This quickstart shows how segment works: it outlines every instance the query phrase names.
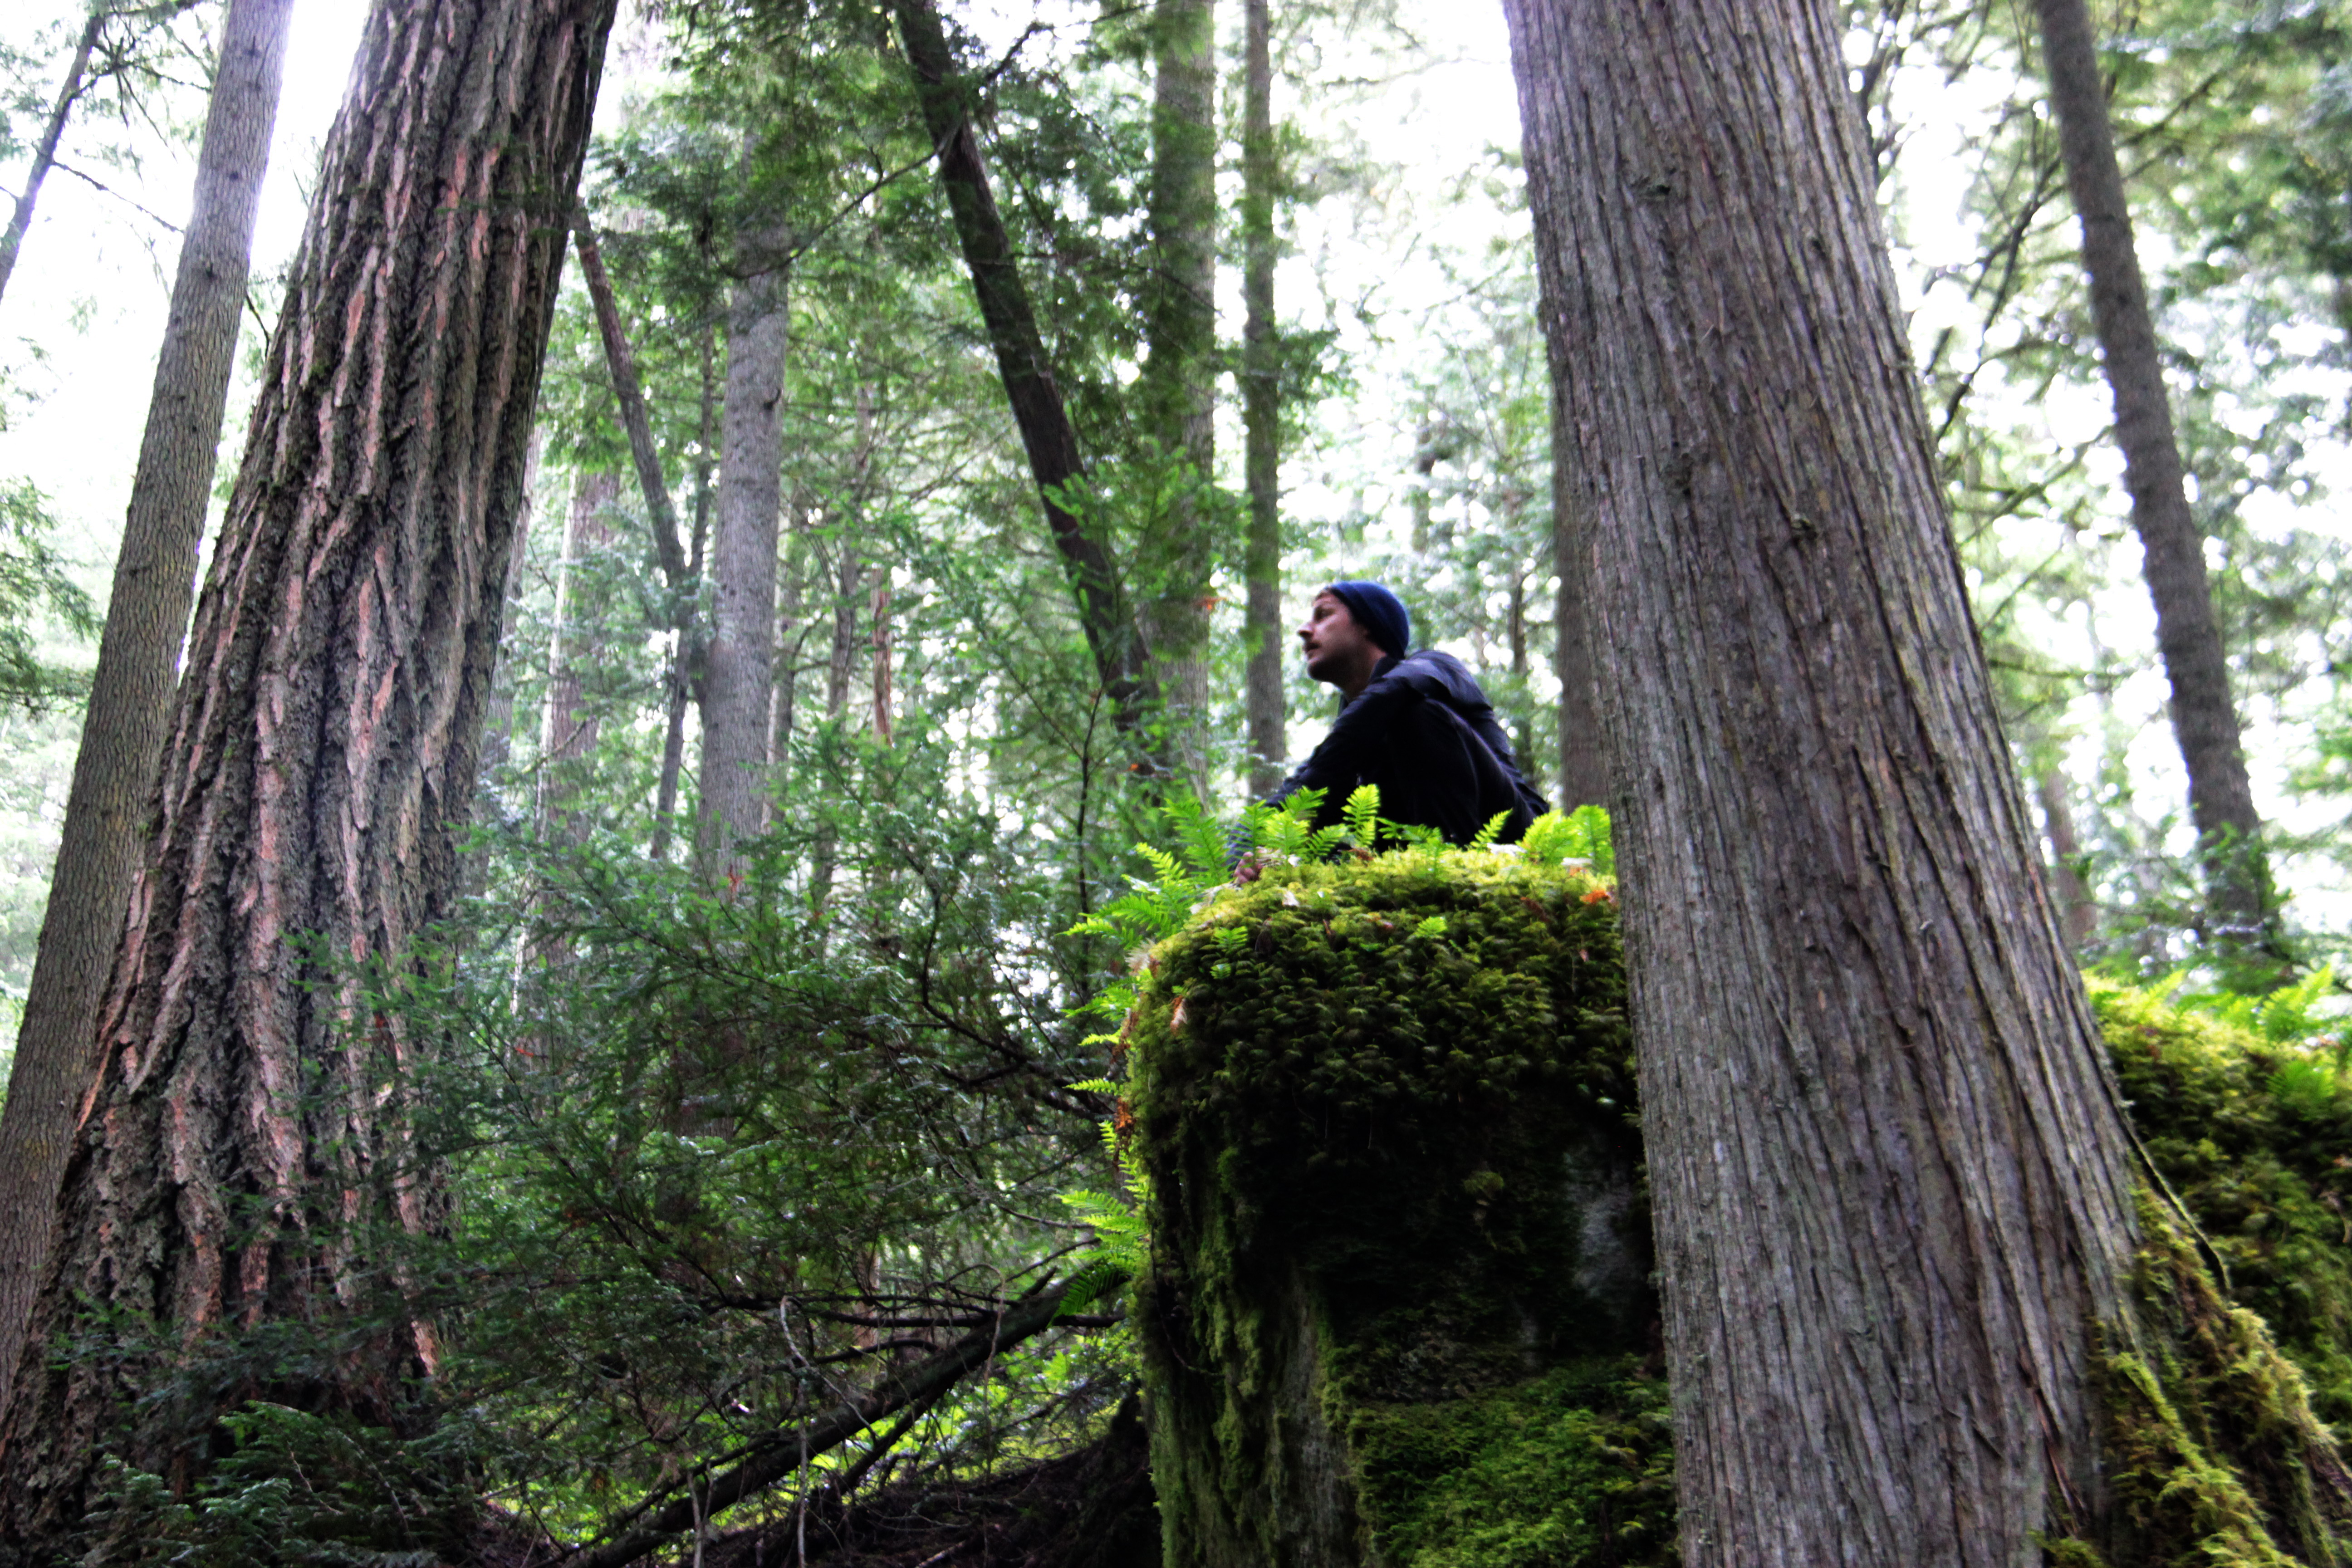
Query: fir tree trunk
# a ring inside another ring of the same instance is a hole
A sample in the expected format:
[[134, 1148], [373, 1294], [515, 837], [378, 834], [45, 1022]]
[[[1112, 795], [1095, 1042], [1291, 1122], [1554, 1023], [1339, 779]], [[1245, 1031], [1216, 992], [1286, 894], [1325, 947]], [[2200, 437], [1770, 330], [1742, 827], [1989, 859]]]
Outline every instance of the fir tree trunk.
[[1843, 12], [1821, 0], [1717, 0], [1664, 8], [1577, 0], [1509, 0], [1543, 294], [1567, 445], [1559, 455], [1588, 542], [1564, 574], [1590, 612], [1617, 816], [1632, 1004], [1675, 1396], [1684, 1560], [1690, 1564], [2015, 1564], [2035, 1560], [2034, 1530], [2103, 1537], [2096, 1325], [2119, 1321], [2137, 1228], [2122, 1126], [2080, 983], [2057, 937], [1967, 605], [1872, 192], [1868, 151], [1842, 58]]
[[1277, 167], [1271, 110], [1270, 0], [1244, 0], [1244, 106], [1242, 209], [1244, 319], [1242, 374], [1244, 471], [1249, 513], [1245, 559], [1245, 699], [1251, 796], [1263, 798], [1280, 784], [1286, 755], [1279, 469], [1280, 418], [1279, 351], [1274, 294], [1276, 253], [1274, 217]]
[[603, 605], [588, 586], [595, 572], [583, 570], [583, 563], [612, 542], [611, 510], [620, 496], [620, 478], [609, 472], [576, 473], [558, 578], [541, 750], [540, 824], [542, 838], [576, 844], [583, 839], [583, 826], [572, 812], [600, 731], [599, 714], [583, 700], [583, 671], [600, 662]]
[[734, 287], [730, 297], [716, 530], [712, 548], [714, 605], [709, 638], [705, 647], [699, 833], [716, 875], [740, 865], [734, 846], [761, 833], [766, 788], [767, 733], [773, 678], [773, 625], [782, 464], [782, 394], [788, 334], [787, 272], [778, 258], [757, 254], [745, 258], [752, 269]]
[[[197, 170], [193, 213], [185, 232], [67, 808], [56, 868], [0, 1126], [0, 1368], [14, 1369], [50, 1237], [49, 1221], [79, 1109], [96, 1068], [96, 1012], [120, 934], [150, 808], [214, 475], [247, 282], [253, 227], [278, 103], [291, 0], [236, 0], [228, 9]], [[82, 36], [77, 77], [100, 24], [94, 18]], [[53, 153], [58, 120], [52, 120], [43, 155]], [[0, 1415], [6, 1410], [10, 1383], [0, 1375]], [[18, 210], [28, 214], [37, 167]]]
[[2090, 16], [2084, 0], [2036, 0], [2062, 153], [2083, 237], [2083, 254], [2131, 502], [2132, 523], [2144, 547], [2144, 574], [2155, 609], [2159, 650], [2169, 686], [2171, 719], [2189, 782], [2190, 815], [2199, 836], [2207, 888], [2207, 938], [2228, 947], [2264, 946], [2274, 936], [2275, 904], [2204, 559], [2204, 538], [2191, 513], [2146, 285], [2140, 269]]
[[57, 99], [42, 133], [5, 234], [0, 232], [0, 295], [4, 297], [35, 212], [41, 189], [56, 161], [57, 150], [71, 110], [84, 89], [89, 58], [110, 12], [103, 8], [93, 9], [77, 42]]
[[1121, 577], [1106, 544], [1079, 521], [1063, 497], [1063, 488], [1083, 480], [1085, 471], [1076, 434], [1048, 360], [1027, 289], [1019, 274], [1011, 241], [993, 197], [966, 100], [967, 88], [946, 41], [933, 0], [892, 0], [892, 10], [911, 69], [956, 231], [1011, 406], [1099, 679], [1123, 732], [1136, 732], [1158, 700], [1157, 681]]
[[1213, 541], [1204, 491], [1213, 479], [1215, 195], [1216, 152], [1213, 0], [1154, 0], [1155, 97], [1151, 120], [1153, 155], [1148, 207], [1149, 268], [1143, 299], [1147, 352], [1138, 389], [1143, 435], [1168, 468], [1146, 525], [1138, 561], [1143, 634], [1156, 664], [1172, 760], [1200, 798], [1208, 799], [1207, 672]]
[[[432, 1176], [415, 1166], [403, 1082], [434, 1043], [397, 1014], [371, 1007], [361, 966], [397, 977], [452, 897], [564, 235], [587, 138], [613, 0], [378, 0], [332, 133], [169, 721], [152, 837], [99, 1019], [104, 1062], [61, 1184], [58, 1236], [0, 1437], [0, 1542], [44, 1560], [85, 1511], [102, 1454], [184, 1481], [209, 1452], [212, 1418], [269, 1380], [274, 1398], [381, 1425], [398, 1417], [401, 1384], [435, 1363], [435, 1338], [384, 1269], [383, 1237], [436, 1224]], [[264, 1325], [331, 1335], [335, 1354], [219, 1366], [184, 1403], [138, 1404], [182, 1352], [223, 1352]], [[92, 1339], [97, 1354], [53, 1360], [55, 1335]]]

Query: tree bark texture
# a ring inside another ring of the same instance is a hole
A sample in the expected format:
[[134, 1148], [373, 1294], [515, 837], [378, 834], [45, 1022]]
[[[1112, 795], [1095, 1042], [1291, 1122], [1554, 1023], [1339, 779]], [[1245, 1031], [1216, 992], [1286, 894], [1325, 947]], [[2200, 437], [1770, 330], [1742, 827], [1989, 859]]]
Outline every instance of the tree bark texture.
[[542, 837], [573, 843], [583, 841], [584, 826], [572, 812], [597, 742], [600, 727], [598, 713], [584, 701], [583, 673], [599, 660], [602, 605], [588, 585], [597, 572], [591, 560], [613, 542], [612, 510], [619, 497], [620, 479], [613, 473], [576, 473], [558, 577], [541, 749], [540, 820]]
[[[49, 1240], [49, 1221], [79, 1109], [96, 1067], [96, 1009], [120, 936], [156, 773], [215, 470], [247, 274], [252, 233], [277, 107], [291, 0], [236, 0], [228, 10], [198, 163], [193, 213], [185, 233], [62, 830], [59, 851], [0, 1126], [0, 1368], [14, 1368]], [[0, 1376], [0, 1414], [7, 1408], [9, 1384]], [[82, 35], [85, 56], [97, 23]]]
[[[152, 834], [98, 1023], [104, 1060], [61, 1184], [57, 1254], [44, 1279], [0, 1441], [0, 1544], [42, 1552], [83, 1512], [101, 1453], [168, 1475], [201, 1462], [210, 1415], [256, 1391], [249, 1375], [206, 1386], [194, 1411], [135, 1405], [173, 1361], [263, 1323], [327, 1325], [361, 1312], [334, 1355], [271, 1386], [277, 1398], [389, 1422], [402, 1379], [435, 1360], [430, 1325], [404, 1312], [363, 1237], [435, 1224], [432, 1179], [413, 1165], [401, 1082], [432, 1042], [368, 998], [363, 965], [396, 977], [455, 891], [536, 392], [614, 0], [379, 0], [368, 21], [267, 361], [243, 462], [199, 603], [167, 734]], [[98, 1335], [103, 1353], [54, 1361], [53, 1335]]]
[[1286, 756], [1280, 502], [1280, 375], [1275, 310], [1275, 187], [1278, 174], [1271, 108], [1270, 0], [1244, 0], [1244, 93], [1242, 205], [1244, 318], [1242, 372], [1244, 474], [1249, 516], [1245, 552], [1245, 699], [1250, 795], [1261, 799], [1279, 785]]
[[47, 176], [54, 165], [64, 126], [85, 87], [89, 58], [110, 13], [102, 8], [92, 11], [71, 55], [59, 92], [34, 153], [34, 156], [5, 233], [0, 233], [0, 297], [5, 295]]
[[1077, 438], [1055, 377], [1005, 226], [995, 203], [967, 101], [967, 88], [946, 40], [933, 0], [892, 0], [892, 11], [908, 59], [960, 244], [1043, 506], [1104, 692], [1110, 699], [1121, 731], [1135, 732], [1158, 702], [1158, 684], [1123, 582], [1108, 546], [1070, 510], [1066, 490], [1086, 478]]
[[1598, 675], [1590, 641], [1587, 594], [1592, 576], [1588, 530], [1579, 526], [1575, 486], [1570, 466], [1574, 433], [1563, 424], [1564, 389], [1576, 372], [1573, 345], [1550, 333], [1548, 346], [1553, 386], [1553, 544], [1558, 584], [1555, 599], [1554, 668], [1559, 683], [1559, 790], [1554, 802], [1563, 813], [1587, 804], [1615, 809], [1609, 794], [1601, 721]]
[[1694, 0], [1687, 5], [1508, 0], [1548, 335], [1552, 338], [1574, 513], [1590, 531], [1571, 584], [1589, 610], [1617, 816], [1632, 998], [1675, 1393], [1685, 1560], [1691, 1564], [2016, 1564], [2037, 1560], [2030, 1531], [2100, 1524], [2095, 1323], [2116, 1321], [2137, 1231], [2123, 1129], [2080, 984], [2059, 942], [1963, 590], [1873, 197], [1866, 142], [1841, 60], [1842, 13], [1824, 0]]
[[2143, 570], [2156, 614], [2158, 647], [2170, 690], [2170, 715], [2189, 784], [2190, 813], [2205, 860], [2210, 937], [2238, 946], [2262, 943], [2276, 913], [2219, 626], [2213, 610], [2200, 531], [2191, 512], [2145, 280], [2139, 264], [2091, 20], [2084, 0], [2035, 0], [2063, 161], [2083, 237], [2083, 254], [2136, 529], [2144, 548]]
[[712, 546], [713, 616], [705, 658], [700, 772], [700, 837], [719, 875], [740, 863], [734, 846], [762, 832], [769, 716], [773, 679], [773, 626], [782, 467], [782, 395], [789, 327], [786, 269], [779, 258], [756, 252], [730, 294], [716, 522]]
[[1167, 467], [1147, 515], [1137, 562], [1145, 640], [1155, 660], [1171, 759], [1200, 797], [1208, 798], [1208, 647], [1213, 563], [1213, 510], [1203, 504], [1213, 479], [1214, 296], [1217, 221], [1214, 0], [1154, 0], [1155, 94], [1150, 124], [1153, 153], [1147, 216], [1150, 238], [1143, 300], [1147, 351], [1137, 391], [1144, 434]]

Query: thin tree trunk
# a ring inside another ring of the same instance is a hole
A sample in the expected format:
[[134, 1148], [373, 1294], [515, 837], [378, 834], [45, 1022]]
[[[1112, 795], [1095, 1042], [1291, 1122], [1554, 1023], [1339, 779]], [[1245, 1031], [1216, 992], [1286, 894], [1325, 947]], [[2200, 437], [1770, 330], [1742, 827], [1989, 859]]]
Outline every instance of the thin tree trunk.
[[698, 842], [705, 847], [713, 876], [727, 877], [741, 865], [735, 846], [761, 831], [768, 719], [772, 688], [773, 623], [782, 462], [781, 402], [789, 327], [786, 269], [763, 241], [746, 257], [750, 273], [734, 286], [730, 296], [717, 524], [712, 551], [714, 608], [705, 658]]
[[583, 209], [573, 218], [573, 234], [584, 284], [591, 300], [634, 467], [653, 530], [657, 556], [674, 595], [683, 591], [688, 557], [651, 429], [650, 416], [626, 331], [592, 223]]
[[713, 468], [711, 458], [717, 437], [717, 390], [715, 328], [706, 321], [699, 342], [700, 390], [695, 474], [695, 513], [688, 568], [682, 583], [673, 584], [677, 630], [669, 676], [664, 748], [658, 775], [656, 808], [649, 853], [655, 862], [666, 861], [676, 816], [684, 752], [685, 716], [701, 663], [698, 616], [704, 553], [713, 509]]
[[[58, 146], [73, 106], [84, 89], [89, 61], [110, 12], [102, 8], [92, 11], [79, 38], [52, 111], [45, 126], [5, 232], [0, 235], [0, 296], [5, 296], [47, 176], [55, 164]], [[274, 89], [271, 113], [274, 120]]]
[[2158, 646], [2170, 689], [2171, 719], [2189, 779], [2190, 815], [2199, 836], [2207, 889], [2209, 937], [2228, 947], [2263, 946], [2273, 937], [2276, 909], [2205, 564], [2203, 536], [2191, 513], [2146, 285], [2141, 273], [2090, 18], [2084, 0], [2036, 0], [2062, 153], [2083, 236], [2083, 253], [2136, 529], [2144, 548], [2144, 574], [2155, 609]]
[[[104, 1060], [61, 1184], [57, 1257], [44, 1279], [0, 1441], [0, 1546], [44, 1561], [89, 1505], [102, 1454], [185, 1481], [207, 1458], [213, 1417], [271, 1380], [271, 1397], [385, 1426], [396, 1418], [402, 1384], [436, 1363], [432, 1327], [403, 1306], [382, 1237], [438, 1223], [431, 1173], [417, 1168], [402, 1084], [434, 1042], [396, 1013], [370, 1010], [365, 970], [407, 971], [412, 941], [446, 911], [454, 891], [531, 422], [570, 211], [585, 147], [613, 0], [378, 0], [362, 37], [349, 96], [322, 156], [320, 181], [171, 711], [152, 831], [99, 1021]], [[140, 1405], [183, 1345], [213, 1353], [265, 1324], [330, 1333], [334, 1351], [199, 1378], [196, 1407]], [[54, 1333], [91, 1336], [101, 1353], [58, 1362], [47, 1352]]]
[[1526, 579], [1523, 574], [1515, 573], [1508, 591], [1507, 637], [1516, 696], [1514, 704], [1513, 742], [1521, 766], [1532, 766], [1532, 731], [1528, 696], [1530, 665], [1526, 611]]
[[2038, 1559], [2033, 1531], [2100, 1530], [2099, 1329], [2118, 1322], [2137, 1230], [2124, 1131], [2080, 982], [2057, 939], [1967, 603], [1873, 198], [1865, 135], [1846, 81], [1840, 10], [1819, 0], [1713, 0], [1676, 6], [1508, 0], [1550, 357], [1580, 542], [1561, 573], [1590, 610], [1617, 814], [1631, 996], [1674, 1389], [1683, 1552], [1686, 1564], [2013, 1565]]
[[551, 842], [581, 843], [585, 827], [572, 811], [600, 731], [599, 715], [583, 701], [583, 671], [600, 661], [601, 605], [583, 582], [583, 563], [612, 542], [611, 510], [619, 498], [620, 477], [608, 472], [576, 473], [558, 577], [540, 758], [540, 826], [542, 837]]
[[845, 717], [855, 665], [858, 591], [866, 570], [852, 544], [848, 530], [836, 545], [833, 586], [834, 612], [826, 684], [826, 718], [837, 721]]
[[2068, 798], [2067, 780], [2063, 771], [2054, 764], [2042, 769], [2036, 782], [2049, 846], [2053, 889], [2060, 915], [2062, 936], [2069, 951], [2079, 954], [2096, 931], [2098, 908], [2082, 874], [2082, 853]]
[[[791, 521], [782, 560], [778, 597], [777, 658], [768, 746], [769, 765], [779, 790], [788, 784], [791, 747], [796, 719], [800, 661], [807, 632], [803, 619], [807, 545], [804, 502], [796, 498], [788, 511]], [[771, 790], [769, 826], [773, 828], [778, 790]]]
[[870, 617], [872, 663], [871, 699], [872, 730], [879, 744], [887, 747], [892, 741], [892, 647], [889, 617], [890, 584], [888, 567], [877, 567], [872, 595]]
[[965, 99], [968, 90], [946, 43], [933, 0], [892, 0], [892, 8], [911, 68], [961, 246], [1011, 406], [1104, 692], [1110, 699], [1122, 732], [1137, 732], [1158, 702], [1157, 682], [1121, 578], [1107, 545], [1083, 525], [1064, 499], [1066, 489], [1084, 481], [1085, 466], [1003, 223], [996, 206]]
[[1244, 470], [1249, 515], [1245, 556], [1245, 700], [1251, 796], [1261, 799], [1279, 784], [1286, 757], [1280, 507], [1279, 353], [1274, 290], [1276, 268], [1275, 188], [1278, 173], [1272, 122], [1269, 0], [1244, 0], [1245, 37], [1242, 205], [1244, 318], [1242, 374]]
[[1171, 755], [1200, 799], [1209, 798], [1207, 714], [1211, 576], [1215, 553], [1203, 492], [1213, 481], [1216, 216], [1216, 133], [1213, 0], [1154, 0], [1155, 96], [1151, 119], [1153, 153], [1147, 216], [1150, 245], [1143, 309], [1147, 351], [1137, 394], [1145, 436], [1170, 467], [1146, 525], [1138, 558], [1142, 629], [1157, 668]]
[[[121, 932], [147, 823], [216, 460], [248, 269], [252, 234], [277, 108], [291, 0], [236, 0], [228, 10], [199, 160], [192, 216], [185, 232], [60, 839], [61, 843], [0, 1126], [0, 1369], [14, 1370], [50, 1236], [49, 1224], [79, 1108], [96, 1069], [96, 1012]], [[81, 69], [100, 23], [95, 17], [83, 34], [74, 74]], [[62, 100], [42, 152], [49, 154], [67, 103]], [[0, 1415], [5, 1415], [11, 1384], [0, 1372]], [[38, 167], [18, 211], [28, 214]]]

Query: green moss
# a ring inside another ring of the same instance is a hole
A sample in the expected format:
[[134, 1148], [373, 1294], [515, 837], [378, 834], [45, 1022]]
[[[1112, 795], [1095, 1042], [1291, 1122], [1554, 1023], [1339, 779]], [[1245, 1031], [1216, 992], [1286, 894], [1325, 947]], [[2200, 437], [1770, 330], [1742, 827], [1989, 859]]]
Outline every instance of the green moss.
[[2311, 1405], [2342, 1442], [2352, 1438], [2352, 1095], [2337, 1088], [2331, 1052], [2265, 1037], [2205, 1015], [2174, 1007], [2157, 995], [2093, 982], [2093, 994], [2130, 1119], [2148, 1154], [2224, 1262], [2231, 1299], [2259, 1315], [2308, 1384]]
[[[1604, 883], [1507, 856], [1410, 854], [1359, 864], [1289, 868], [1217, 898], [1192, 927], [1158, 946], [1129, 1033], [1138, 1145], [1151, 1175], [1152, 1264], [1139, 1292], [1171, 1564], [1282, 1564], [1322, 1560], [1484, 1563], [1633, 1561], [1617, 1543], [1597, 1557], [1571, 1541], [1631, 1539], [1591, 1488], [1601, 1449], [1644, 1453], [1626, 1442], [1656, 1397], [1632, 1392], [1614, 1361], [1610, 1399], [1569, 1406], [1562, 1390], [1600, 1386], [1562, 1369], [1645, 1345], [1652, 1316], [1629, 1039], [1614, 910]], [[1475, 1546], [1425, 1539], [1456, 1497], [1505, 1489], [1517, 1501]], [[1420, 1443], [1422, 1431], [1454, 1456], [1447, 1486], [1402, 1486], [1411, 1469], [1380, 1457]], [[1654, 1508], [1642, 1528], [1670, 1534]]]
[[[1365, 1563], [1426, 1568], [1662, 1563], [1673, 1558], [1673, 1500], [1663, 1381], [1648, 1347], [1647, 1237], [1615, 910], [1601, 882], [1500, 857], [1414, 855], [1360, 865], [1292, 868], [1213, 899], [1193, 926], [1155, 948], [1129, 1033], [1138, 1146], [1152, 1173], [1151, 1263], [1139, 1293], [1170, 1568], [1269, 1568]], [[2352, 1098], [2326, 1053], [2095, 983], [2094, 996], [2137, 1134], [2230, 1270], [2226, 1294], [2168, 1207], [2147, 1206], [2126, 1321], [2099, 1330], [2114, 1532], [2042, 1543], [2060, 1565], [2326, 1563], [2343, 1561], [2351, 1486], [2326, 1424], [2352, 1432]]]
[[1503, 1568], [1529, 1563], [1665, 1564], [1675, 1560], [1675, 1506], [1670, 1426], [1664, 1380], [1637, 1357], [1580, 1361], [1533, 1379], [1466, 1398], [1418, 1405], [1368, 1404], [1356, 1410], [1349, 1431], [1371, 1535], [1380, 1542], [1382, 1559], [1402, 1568]]

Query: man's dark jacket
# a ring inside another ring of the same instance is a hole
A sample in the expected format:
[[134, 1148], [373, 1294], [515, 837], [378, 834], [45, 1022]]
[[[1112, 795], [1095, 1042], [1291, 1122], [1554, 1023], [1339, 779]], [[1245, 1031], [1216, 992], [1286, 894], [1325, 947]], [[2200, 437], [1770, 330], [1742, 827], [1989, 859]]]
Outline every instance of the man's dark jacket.
[[1521, 775], [1509, 742], [1476, 680], [1458, 659], [1442, 651], [1425, 650], [1404, 657], [1388, 656], [1376, 667], [1373, 679], [1342, 711], [1326, 739], [1267, 800], [1276, 805], [1303, 787], [1325, 791], [1315, 819], [1318, 827], [1339, 822], [1350, 794], [1362, 784], [1373, 784], [1380, 789], [1380, 816], [1392, 823], [1436, 826], [1451, 843], [1466, 844], [1496, 813], [1509, 813], [1498, 841], [1514, 843], [1549, 805]]

